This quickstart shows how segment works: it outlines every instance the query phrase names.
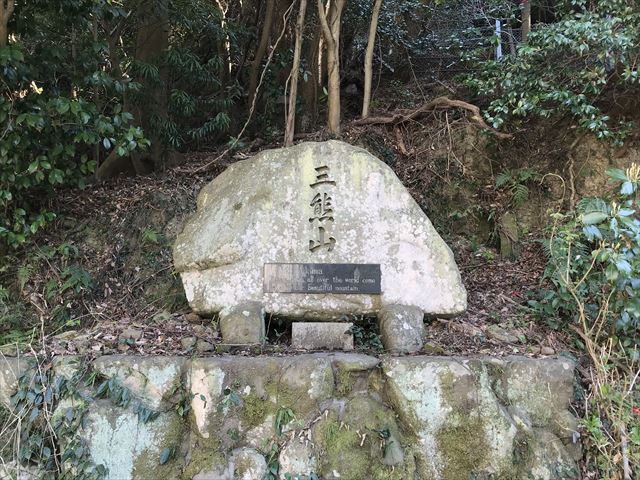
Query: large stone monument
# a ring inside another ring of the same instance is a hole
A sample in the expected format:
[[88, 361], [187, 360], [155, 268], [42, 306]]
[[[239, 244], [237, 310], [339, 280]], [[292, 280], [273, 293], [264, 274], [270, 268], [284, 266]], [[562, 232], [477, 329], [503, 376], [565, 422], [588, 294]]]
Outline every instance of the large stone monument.
[[466, 307], [466, 293], [451, 251], [390, 168], [366, 151], [339, 141], [304, 143], [290, 148], [264, 151], [252, 158], [234, 164], [202, 190], [197, 200], [197, 211], [188, 221], [174, 248], [174, 264], [181, 276], [189, 303], [196, 313], [207, 314], [219, 312], [223, 337], [226, 343], [258, 343], [264, 336], [264, 312], [300, 319], [335, 320], [346, 314], [374, 314], [378, 316], [385, 347], [393, 351], [416, 351], [422, 347], [423, 316], [451, 316], [462, 313]]

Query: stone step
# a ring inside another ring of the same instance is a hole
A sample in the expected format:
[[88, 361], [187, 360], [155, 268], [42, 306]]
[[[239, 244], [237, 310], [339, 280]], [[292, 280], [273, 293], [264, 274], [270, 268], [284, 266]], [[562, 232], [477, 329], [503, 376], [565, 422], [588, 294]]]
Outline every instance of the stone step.
[[353, 334], [349, 333], [353, 327], [353, 323], [339, 322], [294, 322], [292, 325], [292, 339], [291, 344], [293, 348], [304, 350], [342, 350], [349, 351], [354, 349], [354, 341]]

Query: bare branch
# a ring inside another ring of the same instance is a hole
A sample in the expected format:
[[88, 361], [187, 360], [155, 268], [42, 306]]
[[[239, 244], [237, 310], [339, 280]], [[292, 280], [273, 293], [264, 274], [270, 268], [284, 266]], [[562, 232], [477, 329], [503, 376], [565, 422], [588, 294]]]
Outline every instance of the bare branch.
[[480, 128], [490, 132], [499, 138], [506, 139], [510, 139], [514, 137], [510, 134], [502, 133], [492, 128], [486, 123], [481, 114], [479, 107], [469, 103], [459, 100], [453, 100], [443, 96], [435, 99], [412, 111], [401, 111], [391, 116], [362, 118], [353, 122], [353, 125], [390, 124], [396, 125], [416, 119], [424, 114], [438, 110], [449, 109], [461, 109], [471, 113], [469, 120]]

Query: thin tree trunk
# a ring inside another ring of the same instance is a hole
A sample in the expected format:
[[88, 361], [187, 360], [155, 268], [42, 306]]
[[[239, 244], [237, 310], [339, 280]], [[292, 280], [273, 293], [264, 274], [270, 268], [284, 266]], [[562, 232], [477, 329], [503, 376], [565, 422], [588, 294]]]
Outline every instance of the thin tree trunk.
[[371, 95], [373, 74], [373, 57], [377, 32], [378, 20], [382, 3], [382, 0], [375, 0], [371, 18], [367, 47], [365, 55], [364, 70], [365, 77], [364, 88], [364, 94], [362, 112], [362, 118], [368, 118], [371, 99]]
[[304, 110], [299, 122], [301, 131], [306, 132], [312, 131], [316, 127], [318, 112], [318, 88], [321, 84], [320, 79], [321, 74], [319, 66], [319, 50], [322, 37], [321, 27], [317, 25], [313, 40], [308, 46], [306, 55], [305, 57], [310, 70], [310, 76], [302, 86], [302, 97], [304, 105]]
[[529, 34], [531, 30], [531, 0], [522, 0], [522, 16], [521, 37], [521, 41], [526, 44], [528, 41]]
[[221, 71], [221, 84], [226, 85], [227, 75], [231, 73], [232, 66], [231, 61], [231, 49], [230, 47], [231, 43], [227, 26], [227, 13], [229, 9], [229, 4], [223, 5], [220, 0], [215, 0], [219, 9], [221, 17], [221, 29], [224, 34], [224, 40], [223, 45], [218, 45], [219, 54], [224, 60], [225, 66]]
[[320, 23], [322, 27], [323, 36], [327, 44], [328, 95], [328, 104], [327, 125], [330, 133], [336, 136], [340, 134], [341, 109], [340, 100], [340, 58], [339, 51], [340, 41], [341, 19], [342, 11], [345, 4], [345, 0], [334, 0], [326, 11], [322, 0], [317, 0], [317, 4]]
[[8, 45], [8, 24], [11, 17], [14, 11], [15, 5], [15, 0], [6, 0], [6, 6], [5, 4], [5, 0], [0, 0], [0, 47], [4, 47]]
[[291, 74], [291, 81], [288, 105], [288, 110], [286, 118], [285, 137], [285, 146], [290, 146], [293, 144], [295, 129], [297, 94], [298, 81], [300, 66], [300, 61], [303, 37], [302, 37], [307, 6], [307, 0], [300, 0], [299, 12], [296, 24], [295, 33], [295, 42], [293, 64]]
[[250, 70], [248, 96], [248, 105], [252, 104], [256, 93], [259, 75], [260, 66], [265, 53], [267, 49], [273, 24], [275, 9], [275, 0], [267, 0], [266, 7], [265, 17], [260, 39]]

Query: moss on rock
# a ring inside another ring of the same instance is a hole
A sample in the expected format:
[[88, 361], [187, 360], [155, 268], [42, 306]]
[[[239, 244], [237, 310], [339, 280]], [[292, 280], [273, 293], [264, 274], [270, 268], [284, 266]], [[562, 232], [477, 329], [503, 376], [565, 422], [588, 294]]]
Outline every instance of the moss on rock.
[[268, 413], [272, 413], [271, 402], [265, 399], [263, 399], [254, 393], [250, 393], [242, 398], [242, 403], [241, 418], [243, 427], [248, 428], [252, 428], [261, 424], [264, 420]]
[[355, 379], [353, 375], [350, 371], [342, 369], [338, 369], [336, 373], [336, 393], [341, 397], [345, 397], [350, 394], [352, 390], [355, 383]]
[[319, 421], [315, 429], [314, 439], [320, 451], [320, 470], [321, 478], [329, 478], [338, 477], [345, 480], [359, 480], [370, 478], [369, 471], [372, 462], [369, 453], [369, 446], [360, 446], [362, 439], [355, 429], [342, 425], [339, 421], [335, 412], [331, 412], [328, 416]]
[[[181, 417], [173, 413], [169, 413], [166, 420], [163, 422], [162, 429], [158, 429], [153, 444], [142, 451], [133, 462], [132, 478], [144, 480], [151, 478], [178, 478], [184, 462], [183, 450], [184, 440], [184, 435], [186, 426]], [[165, 447], [173, 451], [173, 457], [163, 464], [160, 463], [160, 457]]]
[[227, 461], [222, 453], [216, 450], [204, 449], [192, 449], [191, 457], [180, 478], [183, 480], [192, 480], [197, 475], [204, 472], [208, 472], [222, 470], [226, 469]]
[[483, 420], [478, 416], [457, 418], [455, 424], [446, 424], [436, 434], [436, 442], [443, 461], [442, 480], [458, 480], [470, 478], [487, 463], [487, 458], [490, 453], [490, 449], [485, 437]]

